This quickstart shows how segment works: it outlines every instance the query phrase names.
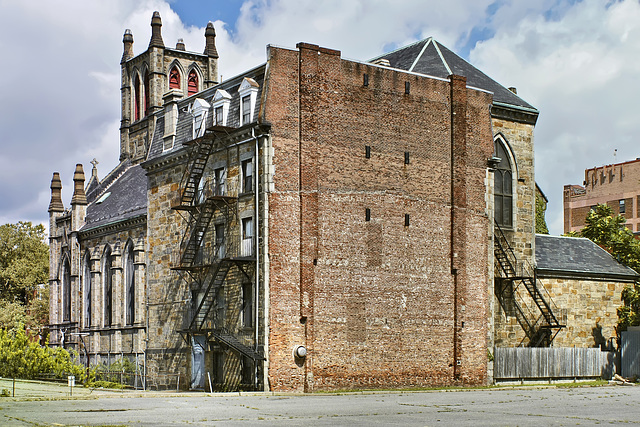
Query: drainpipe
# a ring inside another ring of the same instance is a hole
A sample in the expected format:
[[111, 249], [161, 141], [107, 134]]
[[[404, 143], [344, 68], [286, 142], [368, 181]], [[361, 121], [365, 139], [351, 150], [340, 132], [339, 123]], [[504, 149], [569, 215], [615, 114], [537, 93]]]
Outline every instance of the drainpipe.
[[[252, 135], [255, 140], [255, 204], [256, 230], [255, 234], [256, 242], [256, 282], [254, 291], [255, 323], [255, 348], [256, 354], [259, 346], [259, 281], [260, 275], [259, 264], [259, 257], [260, 253], [259, 246], [259, 235], [260, 231], [259, 222], [259, 156], [259, 141], [257, 136], [255, 136], [254, 128], [252, 128]], [[257, 362], [255, 366], [254, 386], [257, 386]]]

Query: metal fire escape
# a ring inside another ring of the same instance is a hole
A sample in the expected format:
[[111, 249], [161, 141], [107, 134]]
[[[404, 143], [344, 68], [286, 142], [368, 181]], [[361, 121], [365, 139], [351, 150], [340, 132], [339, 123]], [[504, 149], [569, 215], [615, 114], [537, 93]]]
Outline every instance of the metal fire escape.
[[[234, 265], [250, 281], [250, 270], [255, 263], [255, 255], [243, 256], [239, 245], [229, 245], [231, 223], [236, 220], [234, 206], [238, 201], [237, 197], [229, 196], [217, 186], [212, 189], [204, 183], [203, 179], [206, 165], [217, 138], [222, 136], [209, 129], [205, 135], [187, 143], [191, 148], [187, 165], [181, 184], [182, 191], [180, 203], [172, 208], [186, 213], [185, 218], [187, 225], [181, 244], [181, 254], [179, 264], [171, 269], [186, 273], [185, 280], [189, 280], [195, 304], [186, 311], [182, 333], [189, 335], [207, 335], [255, 361], [263, 360], [264, 356], [258, 351], [243, 343], [232, 331], [225, 327], [225, 319], [217, 314], [216, 306], [227, 275]], [[224, 238], [216, 237], [216, 244], [214, 250], [205, 255], [206, 237], [211, 221], [217, 215], [223, 215], [225, 219]]]
[[540, 347], [549, 346], [560, 330], [566, 326], [565, 322], [561, 322], [558, 315], [560, 311], [554, 303], [544, 286], [538, 286], [533, 268], [525, 261], [519, 261], [499, 225], [496, 223], [494, 227], [494, 255], [497, 262], [494, 291], [503, 309], [507, 313], [515, 316], [518, 322], [523, 329], [529, 341], [528, 347]]

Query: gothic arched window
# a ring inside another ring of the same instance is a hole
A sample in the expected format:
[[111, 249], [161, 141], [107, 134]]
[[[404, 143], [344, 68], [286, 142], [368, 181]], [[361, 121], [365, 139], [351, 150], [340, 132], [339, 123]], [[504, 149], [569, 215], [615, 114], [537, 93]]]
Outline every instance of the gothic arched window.
[[63, 321], [67, 321], [67, 322], [71, 320], [71, 283], [70, 266], [69, 261], [66, 257], [63, 264], [62, 279], [62, 301]]
[[127, 325], [133, 325], [135, 321], [135, 276], [134, 257], [133, 246], [130, 242], [125, 251], [125, 288], [126, 292], [125, 297], [125, 310], [126, 318], [125, 320]]
[[150, 98], [150, 82], [149, 75], [148, 71], [145, 71], [144, 80], [144, 117], [148, 116], [149, 112]]
[[188, 76], [188, 96], [190, 96], [198, 92], [198, 87], [199, 85], [198, 80], [198, 76], [195, 70], [191, 70]]
[[136, 72], [134, 79], [134, 121], [140, 120], [141, 102], [141, 85], [139, 76]]
[[113, 294], [112, 271], [112, 257], [110, 248], [106, 248], [103, 258], [103, 266], [102, 273], [103, 277], [104, 303], [104, 325], [109, 327], [112, 323], [113, 317]]
[[180, 74], [176, 66], [175, 66], [170, 70], [169, 77], [169, 88], [172, 89], [180, 89]]
[[502, 138], [496, 138], [494, 142], [495, 146], [495, 155], [501, 159], [494, 173], [494, 194], [495, 220], [499, 226], [508, 227], [513, 227], [513, 194], [512, 187], [513, 173], [511, 164], [505, 144]]
[[82, 277], [83, 281], [84, 303], [84, 327], [86, 328], [91, 327], [91, 319], [92, 285], [91, 275], [90, 260], [90, 255], [88, 251], [84, 258], [83, 270]]

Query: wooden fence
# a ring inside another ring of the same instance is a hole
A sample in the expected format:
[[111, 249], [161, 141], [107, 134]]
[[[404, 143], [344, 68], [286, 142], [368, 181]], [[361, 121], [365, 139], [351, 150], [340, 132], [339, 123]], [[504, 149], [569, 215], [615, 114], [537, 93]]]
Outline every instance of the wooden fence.
[[494, 381], [529, 379], [550, 379], [601, 378], [610, 379], [615, 371], [615, 353], [602, 351], [598, 348], [537, 348], [519, 347], [515, 348], [494, 348]]

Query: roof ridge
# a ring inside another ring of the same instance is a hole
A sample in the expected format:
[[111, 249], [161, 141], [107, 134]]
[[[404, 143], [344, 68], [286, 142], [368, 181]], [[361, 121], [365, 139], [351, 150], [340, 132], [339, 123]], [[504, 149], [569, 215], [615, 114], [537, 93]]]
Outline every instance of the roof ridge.
[[392, 51], [383, 53], [375, 57], [368, 60], [367, 62], [372, 62], [383, 57], [399, 51], [408, 48], [426, 41], [427, 42], [434, 38], [431, 36], [424, 39], [418, 40], [408, 45], [401, 46]]
[[440, 44], [435, 40], [434, 41], [434, 46], [438, 54], [449, 74], [449, 75], [453, 74], [449, 65], [442, 54], [442, 53], [438, 45]]

